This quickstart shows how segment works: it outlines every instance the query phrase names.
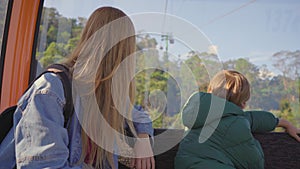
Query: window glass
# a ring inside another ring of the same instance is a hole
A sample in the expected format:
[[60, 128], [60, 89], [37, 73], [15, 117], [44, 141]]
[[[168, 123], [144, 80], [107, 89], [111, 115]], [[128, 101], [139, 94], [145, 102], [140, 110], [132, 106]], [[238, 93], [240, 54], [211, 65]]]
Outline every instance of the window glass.
[[244, 74], [251, 83], [251, 98], [247, 103], [246, 109], [257, 109], [270, 111], [280, 117], [284, 117], [290, 120], [299, 127], [300, 121], [299, 91], [300, 87], [299, 73], [300, 67], [300, 50], [299, 46], [300, 36], [300, 2], [295, 0], [257, 1], [206, 1], [184, 0], [164, 1], [132, 0], [122, 1], [116, 0], [106, 1], [87, 0], [83, 3], [79, 0], [45, 0], [41, 22], [36, 55], [39, 64], [37, 73], [50, 64], [59, 62], [71, 53], [79, 39], [81, 31], [89, 15], [97, 8], [103, 6], [113, 6], [119, 8], [132, 17], [136, 27], [137, 37], [137, 53], [138, 57], [137, 68], [143, 68], [143, 64], [161, 65], [151, 69], [145, 69], [136, 74], [137, 88], [136, 104], [140, 104], [148, 110], [154, 119], [154, 127], [181, 127], [178, 121], [180, 109], [190, 93], [186, 89], [206, 91], [209, 80], [214, 74], [214, 69], [234, 69]]
[[[0, 47], [1, 47], [2, 46], [3, 36], [5, 24], [6, 18], [7, 8], [8, 4], [8, 0], [0, 0]], [[0, 57], [2, 57], [1, 53], [1, 49], [3, 48], [0, 48], [0, 53]]]

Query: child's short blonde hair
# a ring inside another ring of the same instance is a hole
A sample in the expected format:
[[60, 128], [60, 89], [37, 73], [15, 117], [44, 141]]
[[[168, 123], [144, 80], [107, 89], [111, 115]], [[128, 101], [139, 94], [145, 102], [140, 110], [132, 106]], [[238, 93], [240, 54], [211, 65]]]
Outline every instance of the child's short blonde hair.
[[229, 101], [241, 107], [244, 107], [244, 104], [249, 100], [250, 96], [250, 85], [248, 81], [245, 76], [240, 73], [236, 71], [230, 70], [223, 70], [215, 75], [211, 80], [207, 90], [208, 92], [220, 97], [224, 98]]

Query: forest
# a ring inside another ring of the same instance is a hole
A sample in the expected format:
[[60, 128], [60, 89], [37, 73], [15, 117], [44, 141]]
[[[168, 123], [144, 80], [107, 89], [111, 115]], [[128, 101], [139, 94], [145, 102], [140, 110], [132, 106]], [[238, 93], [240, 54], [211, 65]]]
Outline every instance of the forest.
[[0, 0], [0, 45], [2, 45], [2, 38], [4, 30], [4, 26], [6, 19], [5, 21], [6, 16], [5, 18], [6, 14], [6, 11], [8, 3], [6, 0]]
[[[136, 87], [136, 103], [144, 107], [149, 113], [154, 120], [154, 127], [180, 128], [181, 126], [179, 113], [181, 108], [180, 103], [182, 98], [187, 98], [180, 90], [179, 83], [191, 75], [181, 71], [185, 65], [190, 69], [195, 80], [198, 90], [205, 92], [209, 81], [209, 76], [206, 69], [207, 63], [214, 65], [214, 61], [209, 59], [217, 56], [203, 51], [191, 51], [187, 54], [184, 60], [168, 60], [168, 53], [160, 51], [157, 47], [158, 43], [156, 39], [149, 34], [141, 35], [137, 39], [137, 45], [138, 55], [137, 68], [142, 68], [146, 62], [152, 62], [162, 69], [148, 69], [138, 72], [135, 77]], [[300, 128], [300, 119], [300, 79], [298, 70], [300, 70], [300, 50], [292, 51], [282, 50], [280, 51], [275, 51], [272, 56], [275, 61], [273, 66], [278, 69], [281, 73], [277, 75], [272, 74], [266, 65], [258, 66], [252, 63], [246, 58], [233, 59], [222, 62], [223, 69], [233, 69], [242, 73], [249, 79], [251, 86], [251, 98], [247, 104], [247, 109], [254, 109], [270, 111], [279, 117], [283, 117], [291, 121]], [[87, 19], [82, 17], [76, 18], [67, 18], [63, 16], [54, 8], [44, 8], [41, 21], [36, 52], [36, 58], [43, 68], [52, 63], [59, 62], [69, 54], [74, 48], [79, 39], [81, 31]], [[174, 79], [165, 68], [175, 68], [178, 74], [178, 78]], [[159, 100], [159, 98], [163, 98], [167, 96], [168, 99]]]

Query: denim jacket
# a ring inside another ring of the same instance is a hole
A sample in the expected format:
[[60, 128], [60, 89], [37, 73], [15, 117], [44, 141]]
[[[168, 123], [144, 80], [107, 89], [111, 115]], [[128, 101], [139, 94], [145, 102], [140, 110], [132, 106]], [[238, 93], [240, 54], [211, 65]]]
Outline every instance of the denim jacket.
[[[64, 128], [64, 123], [63, 108], [66, 101], [64, 95], [63, 87], [62, 83], [55, 73], [46, 73], [37, 80], [34, 83], [31, 87], [19, 100], [17, 109], [14, 116], [14, 126], [0, 145], [0, 169], [7, 169], [12, 168], [16, 163], [19, 168], [28, 168], [32, 169], [49, 168], [79, 169], [83, 164], [78, 163], [81, 156], [82, 147], [81, 140], [81, 127], [75, 112], [70, 120], [68, 129]], [[153, 137], [153, 130], [151, 121], [147, 113], [140, 111], [133, 111], [133, 121], [139, 121], [134, 123], [137, 133], [146, 133]], [[117, 169], [118, 166], [117, 155], [114, 155], [114, 162]]]

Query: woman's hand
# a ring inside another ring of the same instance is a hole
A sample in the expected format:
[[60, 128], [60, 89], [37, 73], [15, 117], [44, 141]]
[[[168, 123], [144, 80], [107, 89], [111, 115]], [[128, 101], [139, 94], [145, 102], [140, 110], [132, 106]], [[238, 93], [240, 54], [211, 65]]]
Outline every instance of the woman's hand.
[[288, 121], [284, 119], [279, 119], [278, 127], [282, 127], [285, 128], [286, 132], [291, 136], [297, 140], [299, 143], [300, 141], [300, 137], [297, 135], [300, 134], [300, 129], [299, 129], [292, 125], [293, 124]]
[[151, 146], [148, 134], [138, 134], [139, 140], [138, 138], [134, 146], [134, 150], [135, 156], [136, 158], [131, 159], [131, 168], [140, 169], [155, 169], [155, 161], [153, 156], [153, 152]]

